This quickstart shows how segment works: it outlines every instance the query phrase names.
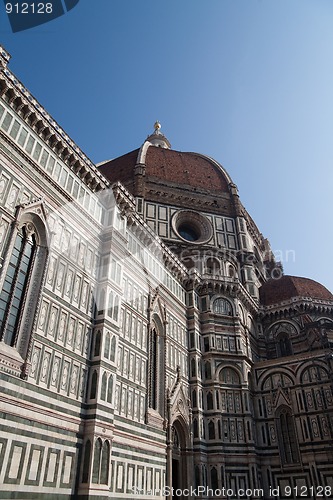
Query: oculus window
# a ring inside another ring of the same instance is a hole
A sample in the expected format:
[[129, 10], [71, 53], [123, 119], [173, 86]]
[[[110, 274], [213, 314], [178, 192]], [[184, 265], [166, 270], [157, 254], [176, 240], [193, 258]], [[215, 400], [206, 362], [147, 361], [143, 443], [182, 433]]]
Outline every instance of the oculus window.
[[173, 215], [172, 222], [172, 226], [173, 230], [180, 240], [195, 244], [200, 244], [207, 243], [213, 237], [213, 229], [211, 223], [208, 218], [201, 214], [190, 210], [180, 210]]

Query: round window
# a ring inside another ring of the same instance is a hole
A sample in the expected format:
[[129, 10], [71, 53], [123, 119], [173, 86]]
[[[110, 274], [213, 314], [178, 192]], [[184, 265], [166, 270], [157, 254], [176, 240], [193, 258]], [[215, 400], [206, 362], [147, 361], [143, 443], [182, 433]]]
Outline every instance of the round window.
[[189, 242], [195, 244], [200, 244], [208, 242], [211, 238], [213, 234], [213, 230], [211, 224], [207, 218], [202, 215], [198, 213], [187, 210], [182, 210], [174, 214], [172, 221], [172, 225], [173, 229], [179, 238], [184, 241]]
[[182, 238], [183, 238], [189, 241], [195, 241], [199, 239], [199, 236], [197, 231], [192, 227], [188, 224], [184, 223], [185, 224], [181, 224], [178, 228], [178, 232]]

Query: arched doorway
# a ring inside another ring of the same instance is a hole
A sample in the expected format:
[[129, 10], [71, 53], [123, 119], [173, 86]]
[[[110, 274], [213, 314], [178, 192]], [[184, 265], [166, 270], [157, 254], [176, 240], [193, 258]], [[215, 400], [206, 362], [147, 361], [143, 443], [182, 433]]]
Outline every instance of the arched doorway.
[[171, 475], [171, 485], [172, 485], [174, 494], [171, 498], [183, 499], [183, 496], [175, 495], [176, 490], [181, 490], [183, 491], [190, 486], [188, 480], [187, 445], [186, 432], [184, 428], [184, 424], [178, 419], [172, 424], [172, 452]]

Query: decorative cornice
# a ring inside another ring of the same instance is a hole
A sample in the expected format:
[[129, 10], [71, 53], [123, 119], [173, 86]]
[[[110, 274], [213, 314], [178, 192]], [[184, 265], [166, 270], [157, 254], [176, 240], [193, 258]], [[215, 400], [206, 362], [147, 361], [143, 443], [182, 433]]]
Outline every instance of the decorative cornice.
[[249, 233], [253, 239], [259, 250], [264, 246], [265, 238], [259, 230], [252, 218], [244, 207], [242, 207], [241, 216], [245, 217], [247, 228]]
[[280, 314], [284, 314], [292, 311], [296, 313], [301, 313], [312, 310], [318, 312], [333, 313], [333, 302], [331, 301], [307, 297], [295, 297], [288, 300], [283, 301], [279, 303], [265, 306], [261, 305], [260, 307], [259, 314], [261, 318], [267, 317], [273, 315]]
[[[293, 371], [294, 373], [299, 370], [300, 366], [304, 365], [305, 363], [310, 362], [313, 364], [314, 354], [317, 362], [321, 362], [326, 364], [327, 359], [331, 359], [331, 349], [322, 348], [324, 349], [318, 349], [315, 351], [308, 351], [300, 353], [297, 353], [297, 355], [286, 356], [278, 359], [279, 363], [279, 370], [284, 371], [282, 370], [290, 369], [291, 365], [291, 362], [296, 365], [296, 371], [294, 367]], [[254, 370], [262, 370], [259, 375], [258, 380], [256, 384], [258, 385], [258, 381], [260, 382], [261, 377], [266, 377], [270, 374], [277, 370], [277, 358], [272, 358], [270, 359], [266, 359], [255, 362], [253, 366]]]
[[257, 315], [259, 306], [257, 301], [253, 299], [253, 298], [242, 284], [238, 278], [233, 278], [225, 276], [219, 276], [215, 277], [207, 274], [200, 276], [198, 272], [194, 275], [195, 279], [196, 289], [198, 293], [213, 293], [226, 294], [232, 297], [238, 298], [251, 312], [252, 314]]
[[9, 61], [11, 57], [11, 56], [0, 44], [0, 67], [5, 68], [6, 68]]
[[91, 161], [40, 104], [7, 67], [10, 57], [7, 51], [0, 44], [0, 94], [9, 105], [26, 123], [55, 153], [92, 191], [97, 191], [109, 187], [109, 181], [102, 175]]
[[[48, 183], [65, 198], [70, 202], [72, 202], [77, 210], [87, 218], [91, 221], [92, 224], [96, 224], [96, 219], [88, 212], [74, 199], [69, 195], [67, 191], [63, 188], [51, 177], [30, 157], [13, 142], [11, 141], [9, 137], [0, 130], [0, 136], [2, 140], [0, 143], [0, 151], [13, 161], [17, 163], [18, 159], [17, 156], [13, 154], [13, 152], [8, 149], [8, 147], [12, 148], [16, 152], [17, 152], [21, 155], [25, 162], [37, 169], [39, 173], [43, 178], [47, 179]], [[2, 210], [5, 210], [7, 217], [12, 217], [4, 206]], [[23, 166], [23, 164], [21, 161], [17, 164]], [[6, 149], [3, 147], [5, 142]]]
[[[224, 216], [228, 215], [224, 212], [224, 209], [227, 210], [227, 207], [217, 207], [215, 200], [210, 199], [202, 197], [202, 193], [198, 191], [194, 191], [184, 187], [174, 187], [174, 192], [169, 189], [163, 189], [163, 186], [160, 184], [156, 184], [157, 188], [155, 189], [147, 189], [145, 197], [150, 197], [152, 200], [155, 196], [158, 199], [167, 198], [177, 204], [190, 206], [194, 205], [202, 207], [203, 212], [208, 210], [220, 215]], [[223, 202], [223, 201], [228, 202], [228, 200], [224, 200], [223, 196], [221, 196], [220, 201]], [[150, 180], [149, 182], [150, 186], [152, 183]]]

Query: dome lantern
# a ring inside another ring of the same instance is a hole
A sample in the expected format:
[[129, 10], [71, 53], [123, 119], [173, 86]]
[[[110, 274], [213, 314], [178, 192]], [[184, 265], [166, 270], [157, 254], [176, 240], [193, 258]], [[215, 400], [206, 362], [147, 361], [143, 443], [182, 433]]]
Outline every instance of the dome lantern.
[[167, 149], [171, 149], [171, 145], [167, 138], [161, 133], [160, 128], [161, 130], [161, 125], [159, 121], [157, 119], [154, 125], [154, 132], [150, 135], [147, 137], [147, 141], [149, 141], [152, 145], [163, 148]]

